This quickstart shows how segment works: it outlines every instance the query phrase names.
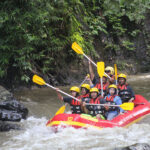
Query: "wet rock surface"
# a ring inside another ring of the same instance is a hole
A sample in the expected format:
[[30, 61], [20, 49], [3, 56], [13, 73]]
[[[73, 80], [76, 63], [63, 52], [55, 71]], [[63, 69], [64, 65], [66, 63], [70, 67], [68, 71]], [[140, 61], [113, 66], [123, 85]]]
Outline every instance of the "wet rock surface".
[[19, 125], [17, 124], [7, 122], [1, 121], [0, 122], [0, 132], [8, 131], [13, 130], [20, 130], [21, 129]]
[[150, 145], [143, 143], [138, 143], [136, 144], [135, 144], [125, 148], [117, 148], [113, 150], [150, 150]]
[[[26, 119], [26, 118], [28, 114], [28, 109], [22, 104], [14, 98], [13, 97], [11, 93], [7, 90], [1, 86], [0, 87], [0, 131], [8, 131], [12, 129], [20, 129], [19, 125], [18, 124], [10, 123], [11, 122], [18, 122], [22, 119]], [[9, 122], [9, 123], [7, 122], [8, 120]]]

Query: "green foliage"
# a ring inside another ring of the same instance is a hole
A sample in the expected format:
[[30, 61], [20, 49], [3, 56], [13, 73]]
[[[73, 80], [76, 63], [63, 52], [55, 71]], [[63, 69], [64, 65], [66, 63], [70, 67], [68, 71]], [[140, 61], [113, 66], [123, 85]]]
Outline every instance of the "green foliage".
[[121, 16], [127, 16], [130, 20], [131, 21], [136, 21], [138, 24], [143, 18], [144, 20], [144, 14], [148, 8], [149, 10], [150, 8], [150, 1], [148, 0], [131, 0], [133, 1], [129, 0], [105, 0], [103, 4], [104, 10], [105, 8], [104, 14], [105, 16], [110, 15], [117, 15], [119, 14]]
[[133, 43], [129, 41], [123, 41], [122, 44], [127, 50], [132, 50], [130, 51], [135, 50], [134, 43]]
[[[136, 24], [141, 22], [147, 9], [150, 9], [150, 2], [147, 0], [107, 0], [57, 0], [17, 0], [9, 1], [11, 0], [2, 0], [0, 3], [0, 70], [0, 77], [8, 76], [9, 70], [17, 70], [12, 75], [14, 79], [22, 80], [28, 83], [30, 72], [40, 72], [44, 74], [50, 73], [55, 74], [63, 65], [72, 61], [76, 61], [76, 54], [71, 49], [71, 44], [75, 41], [83, 48], [84, 52], [91, 55], [98, 56], [95, 50], [95, 39], [101, 39], [102, 36], [106, 36], [105, 46], [104, 50], [110, 48], [115, 51], [120, 50], [120, 46], [122, 46], [128, 50], [134, 50], [134, 46], [132, 42], [128, 40], [122, 42], [122, 45], [118, 45], [117, 41], [107, 41], [107, 38], [118, 38], [124, 36], [130, 36], [134, 37], [141, 31], [136, 27], [131, 28], [132, 23]], [[124, 20], [126, 16], [127, 20]]]

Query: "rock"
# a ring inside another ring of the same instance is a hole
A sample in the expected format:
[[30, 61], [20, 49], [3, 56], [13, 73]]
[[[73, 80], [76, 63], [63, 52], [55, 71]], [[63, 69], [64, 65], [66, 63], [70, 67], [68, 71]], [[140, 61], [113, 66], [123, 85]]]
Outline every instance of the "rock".
[[28, 114], [28, 109], [22, 104], [15, 99], [13, 98], [13, 94], [12, 94], [7, 90], [1, 86], [0, 87], [0, 131], [8, 131], [12, 129], [20, 129], [19, 125], [17, 124], [9, 123], [5, 121], [18, 122], [22, 119], [26, 119]]
[[22, 119], [26, 119], [26, 118], [28, 114], [28, 109], [24, 107], [24, 105], [18, 102], [18, 101], [14, 99], [12, 100], [8, 100], [0, 102], [0, 120], [5, 121], [20, 121]]
[[11, 93], [3, 87], [1, 85], [0, 87], [0, 101], [5, 100], [11, 99], [13, 97]]
[[14, 130], [20, 130], [21, 129], [19, 125], [17, 124], [9, 123], [2, 121], [0, 121], [0, 132], [8, 131], [16, 129]]
[[19, 102], [15, 99], [10, 100], [2, 101], [0, 104], [0, 109], [4, 109], [10, 111], [14, 111], [16, 113], [20, 114], [22, 119], [26, 119], [26, 118], [28, 114], [28, 109], [24, 107], [24, 105]]
[[135, 144], [131, 146], [124, 148], [117, 148], [113, 150], [150, 150], [150, 145], [149, 145], [145, 143], [138, 143], [136, 144]]

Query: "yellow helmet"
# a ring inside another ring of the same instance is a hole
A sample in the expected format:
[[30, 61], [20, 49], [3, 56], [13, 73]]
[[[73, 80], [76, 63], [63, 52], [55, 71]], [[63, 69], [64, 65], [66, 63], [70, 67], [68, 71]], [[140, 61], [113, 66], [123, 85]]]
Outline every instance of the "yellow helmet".
[[122, 73], [118, 75], [118, 78], [125, 78], [126, 79], [127, 78], [125, 74]]
[[115, 74], [114, 73], [114, 68], [110, 66], [107, 66], [105, 69], [105, 71], [110, 71], [111, 75]]
[[108, 88], [113, 88], [117, 89], [117, 86], [115, 84], [111, 84], [111, 86], [110, 84]]
[[76, 86], [74, 86], [70, 88], [70, 91], [74, 91], [78, 93], [80, 93], [80, 88]]
[[95, 88], [91, 88], [90, 90], [90, 94], [91, 92], [95, 92], [99, 93], [99, 90], [98, 89], [94, 87]]
[[83, 84], [82, 83], [81, 88], [85, 88], [89, 90], [90, 90], [90, 85], [88, 84]]

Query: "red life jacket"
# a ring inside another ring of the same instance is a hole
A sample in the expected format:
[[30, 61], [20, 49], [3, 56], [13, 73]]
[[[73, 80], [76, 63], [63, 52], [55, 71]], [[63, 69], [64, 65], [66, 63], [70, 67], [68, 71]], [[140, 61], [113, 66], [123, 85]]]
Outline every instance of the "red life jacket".
[[[108, 89], [109, 83], [107, 81], [104, 85], [103, 83], [103, 88], [104, 96], [106, 96], [107, 92], [107, 87]], [[100, 93], [102, 88], [101, 87], [101, 83], [97, 83], [95, 87], [98, 88], [98, 89]]]
[[[79, 105], [82, 104], [78, 101], [74, 99], [72, 99], [71, 104], [72, 105]], [[80, 95], [79, 97], [78, 95], [77, 99], [81, 99]]]
[[[89, 111], [89, 114], [93, 116], [96, 116], [98, 114], [104, 114], [104, 107], [103, 107], [99, 105], [99, 106], [92, 105], [88, 105], [86, 106]], [[91, 104], [100, 104], [100, 97], [95, 98], [97, 99], [93, 99], [91, 98], [89, 102]]]
[[[80, 103], [81, 104], [80, 102], [74, 99], [73, 98], [70, 104], [71, 108], [73, 114], [81, 114], [82, 112], [81, 107]], [[79, 99], [80, 99], [80, 96], [76, 97]]]
[[[106, 102], [107, 103], [111, 105], [116, 105], [114, 101], [114, 98], [118, 95], [112, 95], [114, 96], [109, 96], [108, 98], [108, 96], [105, 98]], [[106, 111], [116, 111], [117, 110], [118, 112], [118, 107], [109, 107], [109, 110]]]
[[129, 101], [132, 96], [131, 97], [131, 93], [128, 89], [128, 84], [123, 84], [125, 85], [120, 86], [122, 85], [118, 85], [118, 87], [119, 93], [118, 93], [122, 101], [122, 103], [127, 102]]
[[127, 90], [127, 88], [128, 84], [123, 84], [125, 85], [118, 85], [118, 90]]
[[91, 104], [100, 104], [100, 97], [95, 98], [97, 99], [93, 99], [91, 98], [89, 102]]
[[84, 95], [80, 95], [79, 97], [80, 99], [89, 97], [89, 93], [88, 93]]
[[[105, 84], [103, 84], [103, 90], [107, 90], [107, 88], [109, 84], [107, 81]], [[99, 89], [100, 91], [102, 88], [101, 87], [101, 83], [97, 83], [95, 87]]]
[[114, 102], [114, 98], [118, 95], [112, 95], [114, 96], [110, 96], [108, 97], [107, 95], [106, 100], [106, 101], [110, 102]]

